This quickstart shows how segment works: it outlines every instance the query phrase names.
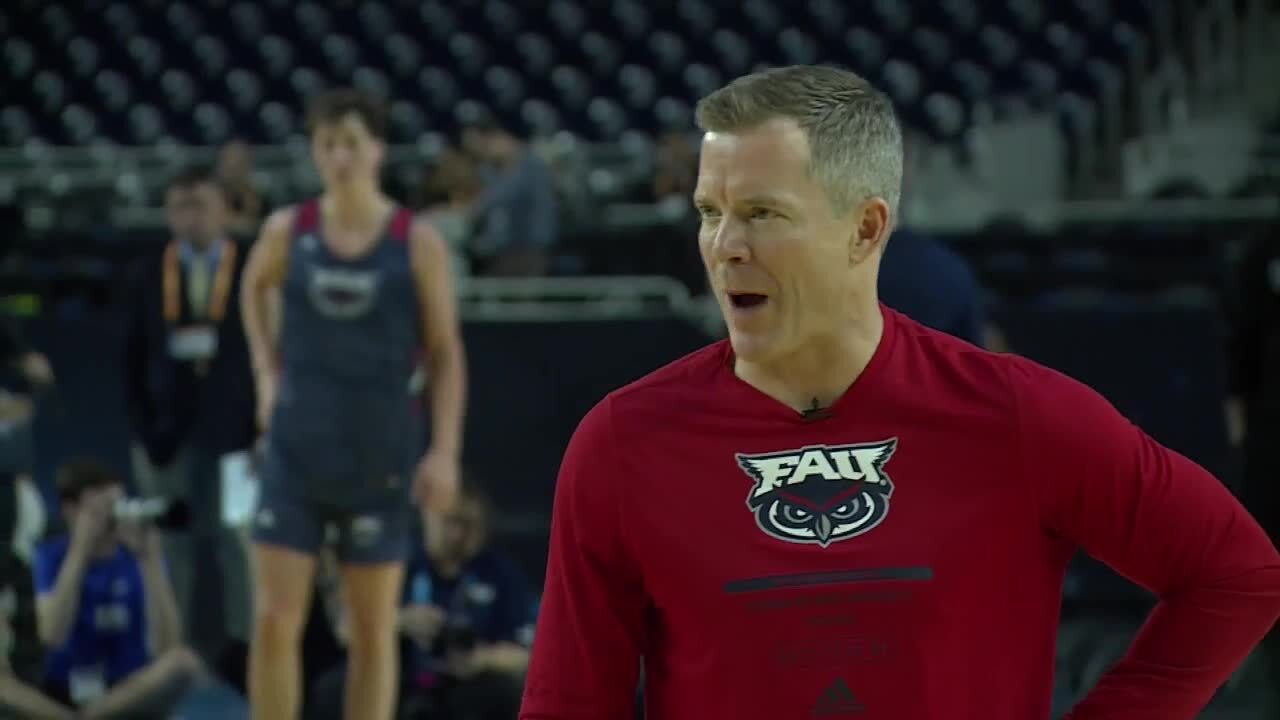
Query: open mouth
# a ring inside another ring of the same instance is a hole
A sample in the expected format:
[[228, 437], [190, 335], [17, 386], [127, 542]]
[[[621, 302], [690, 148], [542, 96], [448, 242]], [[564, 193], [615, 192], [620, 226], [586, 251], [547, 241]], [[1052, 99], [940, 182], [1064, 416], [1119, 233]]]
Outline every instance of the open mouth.
[[768, 299], [768, 295], [753, 293], [736, 293], [732, 292], [728, 294], [731, 305], [737, 309], [750, 309], [759, 307], [765, 304]]

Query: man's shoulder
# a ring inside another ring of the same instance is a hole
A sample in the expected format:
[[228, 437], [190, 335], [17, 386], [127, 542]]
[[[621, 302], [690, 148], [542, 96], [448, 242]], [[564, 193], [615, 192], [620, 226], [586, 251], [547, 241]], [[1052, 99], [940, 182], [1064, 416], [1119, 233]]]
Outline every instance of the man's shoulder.
[[639, 413], [651, 419], [653, 414], [673, 415], [683, 413], [708, 393], [712, 387], [712, 381], [723, 368], [727, 358], [728, 340], [722, 340], [699, 348], [610, 393], [604, 401], [612, 405], [615, 415], [626, 416]]
[[1008, 359], [1008, 355], [989, 351], [976, 345], [969, 341], [930, 327], [896, 310], [886, 310], [893, 315], [893, 321], [900, 343], [923, 355], [933, 364], [945, 364], [986, 368], [1001, 367]]
[[980, 348], [964, 340], [930, 328], [899, 315], [898, 323], [903, 342], [916, 357], [914, 362], [904, 363], [908, 367], [927, 368], [928, 373], [952, 386], [965, 386], [1010, 402], [1025, 406], [1027, 402], [1071, 401], [1093, 392], [1081, 382], [1029, 358], [1012, 353], [997, 353]]
[[623, 406], [650, 406], [663, 404], [678, 396], [688, 400], [690, 392], [699, 392], [706, 389], [716, 372], [724, 368], [727, 361], [728, 340], [721, 340], [698, 349], [659, 368], [616, 390], [609, 396], [614, 403]]
[[1004, 404], [1008, 399], [1013, 377], [1036, 373], [1045, 369], [1032, 361], [1014, 354], [993, 352], [977, 346], [968, 341], [931, 328], [896, 311], [888, 311], [895, 314], [896, 347], [894, 352], [898, 384], [916, 394], [923, 388], [929, 388], [928, 397], [957, 397], [968, 401], [983, 397]]
[[704, 347], [667, 364], [611, 392], [593, 406], [578, 425], [566, 457], [571, 458], [582, 457], [614, 446], [619, 432], [628, 433], [625, 428], [644, 430], [671, 419], [676, 414], [698, 406], [708, 395], [717, 370], [725, 360], [727, 340]]

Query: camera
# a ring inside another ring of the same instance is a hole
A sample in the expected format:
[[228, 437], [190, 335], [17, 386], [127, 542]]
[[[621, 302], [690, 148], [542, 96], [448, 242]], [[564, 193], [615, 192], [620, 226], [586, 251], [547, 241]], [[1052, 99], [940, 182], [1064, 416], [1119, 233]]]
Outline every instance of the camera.
[[116, 521], [151, 524], [160, 529], [169, 530], [186, 530], [190, 524], [190, 514], [188, 506], [182, 501], [163, 498], [122, 498], [117, 500], [113, 508], [113, 516]]

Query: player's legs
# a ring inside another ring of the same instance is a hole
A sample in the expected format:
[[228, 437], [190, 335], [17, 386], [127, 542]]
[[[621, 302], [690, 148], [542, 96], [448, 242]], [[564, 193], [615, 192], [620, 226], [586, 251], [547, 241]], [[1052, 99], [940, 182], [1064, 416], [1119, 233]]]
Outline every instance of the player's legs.
[[403, 563], [409, 541], [407, 508], [402, 505], [391, 512], [358, 514], [347, 518], [340, 530], [339, 558], [342, 563], [343, 600], [347, 616], [348, 643], [347, 674], [345, 690], [345, 717], [349, 720], [391, 720], [395, 713], [399, 684], [399, 654], [397, 621], [404, 570]]
[[312, 598], [317, 552], [323, 539], [322, 521], [310, 506], [265, 493], [254, 520], [253, 570], [254, 574], [254, 615], [249, 652], [247, 685], [251, 715], [254, 720], [293, 720], [299, 716], [301, 689], [301, 640]]
[[79, 716], [91, 720], [102, 718], [141, 718], [146, 717], [163, 718], [168, 716], [196, 682], [202, 671], [201, 661], [194, 652], [184, 647], [179, 647], [168, 651], [109, 690], [106, 695], [90, 704]]

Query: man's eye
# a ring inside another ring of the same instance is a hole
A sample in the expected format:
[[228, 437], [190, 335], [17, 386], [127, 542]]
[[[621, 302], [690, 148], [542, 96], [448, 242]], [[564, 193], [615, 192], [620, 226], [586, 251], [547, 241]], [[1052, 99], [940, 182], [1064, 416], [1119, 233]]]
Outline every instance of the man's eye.
[[749, 217], [753, 220], [765, 220], [777, 217], [777, 213], [767, 208], [755, 208], [750, 211]]

